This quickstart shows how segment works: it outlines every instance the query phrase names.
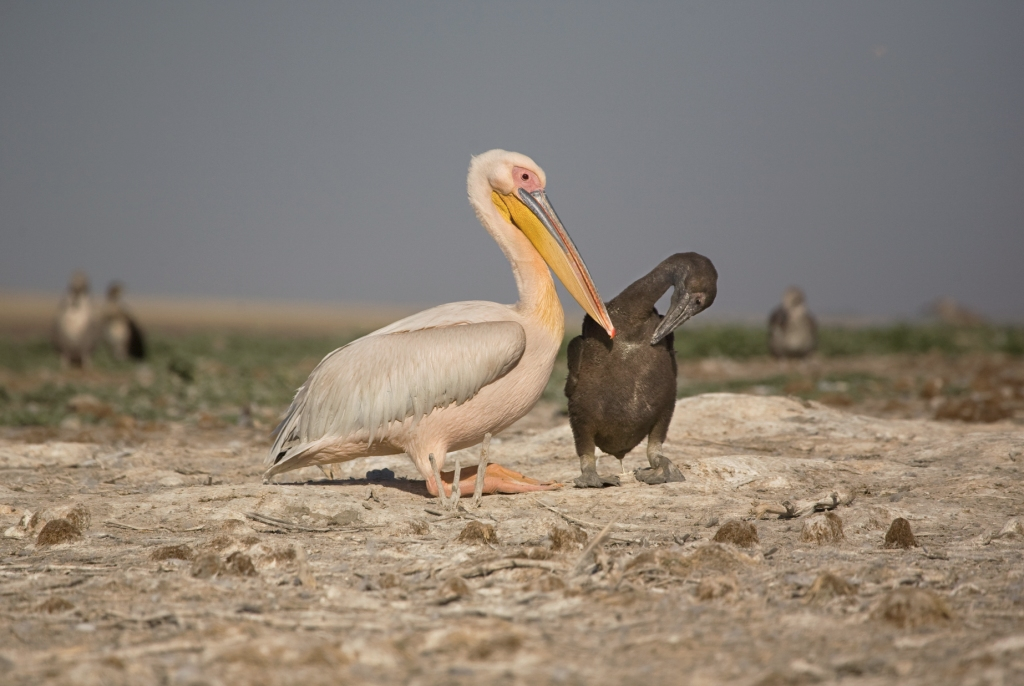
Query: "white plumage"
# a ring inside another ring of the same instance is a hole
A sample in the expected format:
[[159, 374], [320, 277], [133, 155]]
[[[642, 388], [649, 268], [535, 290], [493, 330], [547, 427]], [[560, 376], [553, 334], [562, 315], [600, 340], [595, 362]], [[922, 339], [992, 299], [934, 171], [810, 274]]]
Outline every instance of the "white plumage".
[[312, 439], [367, 435], [368, 449], [375, 441], [388, 443], [390, 427], [411, 418], [413, 426], [430, 412], [467, 402], [485, 386], [504, 376], [517, 365], [527, 345], [524, 328], [514, 321], [473, 319], [473, 314], [508, 317], [508, 312], [495, 312], [501, 305], [484, 302], [452, 303], [428, 310], [383, 328], [330, 353], [317, 366], [299, 390], [281, 426], [267, 462], [285, 452], [278, 465], [303, 452]]

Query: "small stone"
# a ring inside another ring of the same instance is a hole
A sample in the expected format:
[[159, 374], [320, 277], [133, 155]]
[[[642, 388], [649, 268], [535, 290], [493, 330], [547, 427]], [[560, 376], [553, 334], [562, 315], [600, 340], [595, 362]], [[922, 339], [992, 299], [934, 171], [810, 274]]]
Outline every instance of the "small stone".
[[1004, 525], [996, 537], [999, 538], [1004, 538], [1015, 539], [1024, 537], [1024, 524], [1017, 518], [1010, 518]]
[[342, 527], [351, 525], [359, 521], [360, 517], [359, 513], [353, 510], [341, 510], [330, 518], [329, 523], [334, 526]]

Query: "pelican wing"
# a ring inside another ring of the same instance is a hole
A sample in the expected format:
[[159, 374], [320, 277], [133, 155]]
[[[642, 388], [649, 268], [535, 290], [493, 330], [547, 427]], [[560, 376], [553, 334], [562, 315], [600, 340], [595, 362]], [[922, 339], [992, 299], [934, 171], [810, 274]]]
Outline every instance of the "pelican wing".
[[495, 321], [450, 324], [409, 330], [407, 319], [406, 326], [391, 326], [357, 340], [328, 354], [314, 370], [297, 393], [285, 418], [278, 428], [275, 442], [267, 458], [268, 463], [282, 463], [310, 442], [327, 437], [368, 436], [369, 444], [385, 436], [389, 423], [424, 416], [436, 409], [462, 403], [473, 397], [485, 386], [502, 377], [515, 367], [525, 351], [526, 337], [523, 327], [515, 321]]

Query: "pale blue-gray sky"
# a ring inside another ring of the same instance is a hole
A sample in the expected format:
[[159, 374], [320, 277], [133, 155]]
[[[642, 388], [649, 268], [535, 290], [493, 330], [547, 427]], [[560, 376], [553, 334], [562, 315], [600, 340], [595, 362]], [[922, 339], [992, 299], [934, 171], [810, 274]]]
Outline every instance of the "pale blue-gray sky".
[[121, 277], [135, 293], [429, 304], [461, 299], [515, 300], [514, 283], [502, 255], [479, 226], [464, 197], [469, 156], [497, 146], [530, 154], [549, 174], [549, 196], [579, 247], [605, 299], [673, 252], [696, 249], [712, 258], [720, 271], [719, 315], [766, 312], [789, 283], [802, 284], [819, 313], [914, 316], [926, 302], [946, 293], [995, 318], [1024, 319], [1024, 2], [498, 3], [15, 2], [0, 3], [0, 289], [58, 291], [73, 268], [85, 268], [97, 283]]

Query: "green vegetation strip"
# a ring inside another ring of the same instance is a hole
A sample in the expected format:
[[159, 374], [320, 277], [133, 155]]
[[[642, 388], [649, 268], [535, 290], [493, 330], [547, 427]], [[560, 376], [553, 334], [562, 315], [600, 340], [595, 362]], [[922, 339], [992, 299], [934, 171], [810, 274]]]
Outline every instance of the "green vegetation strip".
[[[152, 336], [149, 342], [150, 358], [142, 365], [115, 361], [101, 349], [94, 358], [92, 368], [84, 373], [61, 370], [57, 356], [46, 339], [21, 340], [0, 336], [0, 426], [55, 426], [71, 416], [83, 424], [125, 421], [204, 421], [212, 424], [237, 421], [249, 409], [257, 422], [271, 427], [315, 365], [330, 351], [356, 337], [289, 337], [277, 335], [207, 333], [175, 336]], [[820, 333], [819, 355], [826, 357], [861, 355], [942, 353], [952, 355], [983, 352], [1024, 355], [1024, 327], [958, 327], [899, 325], [889, 327], [861, 328], [824, 327]], [[723, 326], [684, 327], [675, 333], [675, 346], [680, 360], [720, 357], [747, 359], [766, 356], [765, 332], [761, 327]], [[793, 392], [812, 397], [841, 382], [853, 398], [872, 391], [875, 378], [828, 378], [811, 392], [784, 390], [791, 379], [780, 377], [760, 380], [683, 384], [681, 396], [716, 390], [741, 390], [757, 382], [765, 392]], [[561, 403], [565, 376], [565, 345], [543, 397]]]

